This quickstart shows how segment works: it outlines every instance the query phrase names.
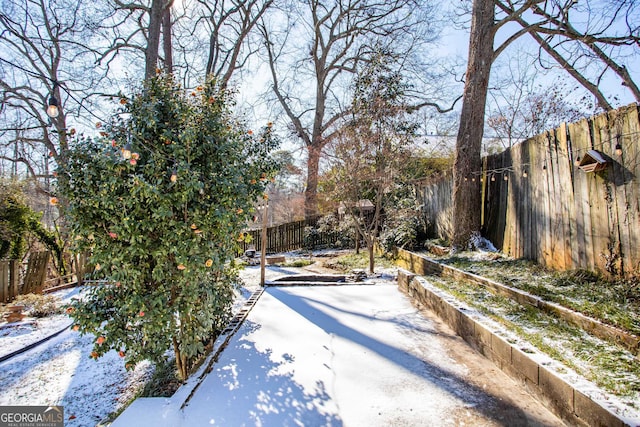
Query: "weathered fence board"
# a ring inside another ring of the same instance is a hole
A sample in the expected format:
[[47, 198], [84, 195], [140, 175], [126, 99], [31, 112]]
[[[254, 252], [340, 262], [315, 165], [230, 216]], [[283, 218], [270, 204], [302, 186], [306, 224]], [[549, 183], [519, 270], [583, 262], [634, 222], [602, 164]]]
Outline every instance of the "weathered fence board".
[[50, 253], [49, 251], [38, 252], [32, 253], [29, 257], [25, 278], [21, 292], [21, 294], [36, 293], [41, 293], [45, 282]]
[[[551, 241], [547, 249], [544, 259], [553, 261], [561, 257], [555, 257], [552, 256], [556, 249], [563, 252], [562, 262], [552, 266], [559, 269], [571, 269], [577, 263], [574, 263], [572, 246], [577, 233], [576, 228], [576, 221], [573, 220], [575, 213], [574, 204], [574, 198], [571, 160], [567, 140], [567, 131], [566, 124], [562, 124], [557, 130], [553, 131], [554, 155], [554, 162], [553, 177], [556, 190], [549, 202], [556, 212], [559, 208], [561, 213], [554, 215], [554, 220], [561, 224], [557, 227], [562, 230], [563, 240], [559, 245], [553, 245], [557, 235], [551, 231], [550, 237]], [[553, 229], [553, 224], [549, 224], [552, 231]]]
[[[567, 126], [564, 122], [554, 132], [554, 148], [552, 154], [552, 161], [549, 165], [555, 185], [558, 190], [551, 201], [553, 208], [558, 209], [558, 203], [560, 204], [563, 235], [565, 236], [564, 245], [559, 247], [549, 246], [540, 262], [553, 268], [564, 269], [570, 269], [580, 265], [580, 251], [584, 252], [584, 237], [575, 218], [583, 212], [577, 208], [575, 201], [576, 194], [574, 188], [574, 160], [571, 152]], [[554, 257], [555, 249], [564, 250], [564, 267], [555, 264], [555, 260], [561, 257]], [[556, 236], [552, 234], [552, 242]]]
[[584, 119], [576, 123], [573, 123], [568, 126], [568, 133], [570, 148], [570, 155], [574, 165], [570, 166], [574, 172], [574, 201], [577, 211], [578, 216], [576, 220], [578, 224], [582, 224], [582, 230], [577, 230], [580, 241], [581, 249], [579, 253], [580, 257], [578, 263], [591, 270], [595, 270], [596, 265], [593, 250], [593, 230], [591, 219], [589, 193], [589, 177], [578, 170], [575, 165], [590, 146], [590, 138], [587, 121]]
[[[529, 258], [556, 269], [574, 269], [581, 268], [613, 274], [640, 274], [640, 123], [638, 105], [634, 104], [619, 110], [559, 127], [523, 142], [500, 154], [488, 156], [483, 159], [483, 182], [482, 233], [502, 251], [511, 256]], [[452, 188], [451, 176], [423, 188], [427, 221], [433, 223], [434, 235], [446, 239], [450, 237], [450, 229], [439, 227], [437, 223], [444, 209], [450, 217], [451, 192], [442, 190]], [[608, 162], [606, 169], [596, 172], [585, 171], [576, 164], [579, 156], [582, 160], [589, 150], [597, 150]], [[615, 154], [617, 143], [622, 147], [622, 155]]]
[[450, 174], [449, 176], [441, 181], [441, 185], [424, 187], [422, 192], [417, 192], [422, 199], [421, 201], [426, 218], [431, 218], [432, 220], [427, 222], [427, 232], [437, 235], [445, 235], [451, 232], [451, 214], [452, 208], [451, 201], [451, 197], [453, 189], [453, 185]]
[[[605, 233], [606, 238], [600, 238], [595, 240], [601, 244], [596, 249], [600, 255], [600, 261], [604, 263], [604, 269], [614, 272], [619, 270], [620, 259], [619, 255], [622, 249], [622, 239], [620, 233], [620, 224], [618, 214], [618, 198], [616, 194], [616, 171], [615, 150], [611, 143], [612, 139], [616, 139], [615, 135], [618, 126], [616, 114], [609, 114], [596, 117], [592, 121], [594, 140], [594, 147], [603, 147], [603, 151], [611, 152], [611, 167], [600, 177], [602, 181], [601, 185], [597, 185], [594, 192], [598, 198], [604, 198], [605, 203], [599, 203], [597, 208], [591, 211], [598, 211], [600, 218], [600, 231]], [[602, 229], [605, 223], [607, 227], [606, 231]], [[601, 219], [606, 215], [606, 222]]]
[[617, 157], [618, 161], [614, 165], [615, 181], [617, 189], [616, 195], [619, 199], [618, 203], [620, 222], [623, 226], [619, 232], [628, 234], [628, 244], [623, 247], [623, 254], [624, 270], [633, 270], [640, 271], [640, 235], [637, 231], [640, 227], [640, 175], [640, 124], [639, 109], [633, 105], [620, 110], [618, 121], [621, 128], [621, 135], [618, 141], [611, 141], [615, 151], [615, 145], [619, 142], [623, 153]]
[[552, 155], [555, 150], [555, 139], [551, 132], [547, 132], [539, 136], [536, 142], [546, 148], [535, 156], [536, 162], [532, 161], [529, 168], [530, 181], [535, 188], [534, 192], [536, 199], [533, 204], [537, 207], [539, 213], [536, 219], [539, 238], [535, 259], [544, 259], [546, 251], [555, 251], [555, 245], [552, 237], [552, 233], [563, 233], [562, 227], [553, 231], [553, 224], [562, 224], [562, 221], [558, 221], [558, 211], [555, 206], [559, 189], [553, 176], [553, 169], [548, 167]]
[[[627, 177], [626, 168], [624, 168], [620, 162], [613, 161], [613, 166], [611, 171], [612, 175], [611, 195], [615, 203], [615, 228], [614, 232], [618, 239], [618, 248], [621, 254], [628, 254], [628, 259], [631, 264], [634, 250], [638, 246], [632, 246], [632, 235], [629, 220], [628, 210], [626, 204], [628, 194], [632, 194], [633, 191], [627, 192]], [[629, 132], [628, 125], [628, 114], [624, 114], [624, 110], [612, 112], [610, 119], [614, 126], [609, 129], [610, 147], [611, 152], [615, 153], [617, 144], [622, 144], [622, 135]], [[617, 268], [622, 269], [622, 257], [617, 264]], [[615, 154], [618, 158], [622, 157]], [[627, 151], [623, 149], [623, 153]]]
[[0, 263], [0, 303], [9, 303], [18, 295], [19, 277], [19, 262], [16, 260], [2, 260]]
[[[611, 266], [616, 260], [619, 238], [614, 230], [615, 226], [615, 205], [611, 193], [611, 167], [605, 171], [586, 174], [591, 177], [590, 183], [591, 207], [592, 222], [594, 226], [594, 252], [596, 259], [597, 269], [601, 271], [606, 270], [611, 270]], [[610, 155], [614, 154], [610, 151], [608, 131], [609, 125], [608, 115], [604, 114], [596, 117], [590, 121], [593, 143], [593, 147]]]

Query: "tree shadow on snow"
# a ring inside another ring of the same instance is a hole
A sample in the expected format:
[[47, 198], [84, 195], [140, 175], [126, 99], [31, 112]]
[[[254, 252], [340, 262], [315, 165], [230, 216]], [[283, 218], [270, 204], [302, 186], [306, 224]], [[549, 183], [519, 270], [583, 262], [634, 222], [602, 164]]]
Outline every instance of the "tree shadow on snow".
[[[126, 388], [128, 375], [124, 367], [124, 363], [113, 350], [98, 360], [90, 358], [91, 347], [94, 337], [89, 334], [82, 336], [76, 332], [68, 330], [60, 335], [45, 343], [0, 364], [0, 381], [3, 391], [18, 388], [25, 391], [15, 396], [9, 396], [10, 404], [23, 405], [60, 405], [64, 406], [65, 426], [74, 426], [95, 425], [119, 406], [118, 398], [122, 389]], [[57, 387], [47, 387], [49, 382], [57, 383]]]
[[[281, 356], [282, 361], [275, 362], [271, 349], [261, 351], [257, 349], [252, 341], [244, 338], [261, 326], [247, 319], [236, 335], [237, 339], [231, 340], [202, 384], [184, 409], [184, 425], [245, 426], [343, 426], [340, 419], [323, 382], [316, 382], [312, 390], [294, 381], [293, 372], [287, 371], [286, 366], [294, 357], [286, 354]], [[242, 360], [233, 360], [236, 355]]]
[[[268, 292], [274, 297], [309, 321], [321, 328], [328, 334], [332, 334], [351, 341], [418, 375], [450, 395], [462, 401], [468, 407], [472, 407], [487, 418], [500, 425], [513, 426], [545, 425], [532, 414], [527, 414], [519, 407], [469, 382], [461, 376], [418, 357], [400, 348], [390, 345], [343, 324], [336, 318], [317, 308], [319, 304], [334, 311], [362, 316], [362, 313], [352, 313], [323, 302], [291, 294], [284, 288], [269, 288]], [[438, 334], [434, 330], [422, 329], [427, 341], [429, 334]], [[408, 326], [405, 321], [400, 321], [398, 325], [404, 329]], [[391, 319], [375, 319], [371, 319], [383, 322], [394, 321]], [[429, 404], [429, 397], [425, 395], [425, 405]]]

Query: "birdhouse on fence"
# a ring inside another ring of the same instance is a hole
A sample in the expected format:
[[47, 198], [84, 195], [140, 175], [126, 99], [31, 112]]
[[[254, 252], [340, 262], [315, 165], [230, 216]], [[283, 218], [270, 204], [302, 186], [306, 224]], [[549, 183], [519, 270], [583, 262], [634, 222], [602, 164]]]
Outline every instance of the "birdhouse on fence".
[[589, 150], [579, 162], [578, 167], [582, 170], [586, 172], [596, 172], [607, 168], [609, 161], [606, 156], [602, 153], [596, 150]]

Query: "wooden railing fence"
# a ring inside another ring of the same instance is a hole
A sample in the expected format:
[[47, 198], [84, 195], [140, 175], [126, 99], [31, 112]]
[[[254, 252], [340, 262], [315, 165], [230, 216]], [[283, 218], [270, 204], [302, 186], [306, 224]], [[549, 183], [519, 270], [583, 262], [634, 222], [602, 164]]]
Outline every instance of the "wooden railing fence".
[[[305, 236], [305, 229], [308, 227], [316, 227], [319, 217], [287, 223], [267, 228], [266, 253], [276, 253], [285, 252], [298, 249], [305, 247], [317, 248], [333, 244], [337, 241], [337, 236], [331, 233], [310, 233]], [[262, 247], [261, 229], [252, 229], [245, 232], [251, 235], [250, 243], [243, 243], [241, 246], [242, 253], [248, 249], [253, 248], [259, 251]]]
[[[612, 275], [640, 275], [640, 128], [639, 105], [633, 104], [623, 108], [551, 130], [516, 145], [502, 153], [484, 157], [482, 172], [468, 179], [480, 179], [483, 198], [482, 217], [482, 233], [499, 249], [510, 256], [535, 260], [544, 265], [561, 270], [586, 269]], [[432, 231], [438, 237], [449, 238], [451, 230], [446, 219], [451, 217], [451, 196], [452, 178], [448, 176], [423, 188], [422, 195], [428, 220], [433, 224]], [[592, 155], [591, 149], [606, 162], [601, 171], [591, 171], [583, 162]]]

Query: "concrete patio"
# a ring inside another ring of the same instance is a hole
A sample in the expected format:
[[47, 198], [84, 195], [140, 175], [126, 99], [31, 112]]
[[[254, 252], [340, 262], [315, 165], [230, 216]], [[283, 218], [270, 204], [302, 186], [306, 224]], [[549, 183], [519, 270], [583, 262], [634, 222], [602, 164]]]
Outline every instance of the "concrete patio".
[[139, 398], [114, 422], [113, 426], [369, 426], [431, 426], [480, 425], [489, 426], [564, 425], [559, 420], [492, 363], [475, 352], [435, 317], [417, 309], [392, 281], [370, 285], [270, 287], [264, 291], [210, 368], [196, 383], [188, 383], [171, 398]]

